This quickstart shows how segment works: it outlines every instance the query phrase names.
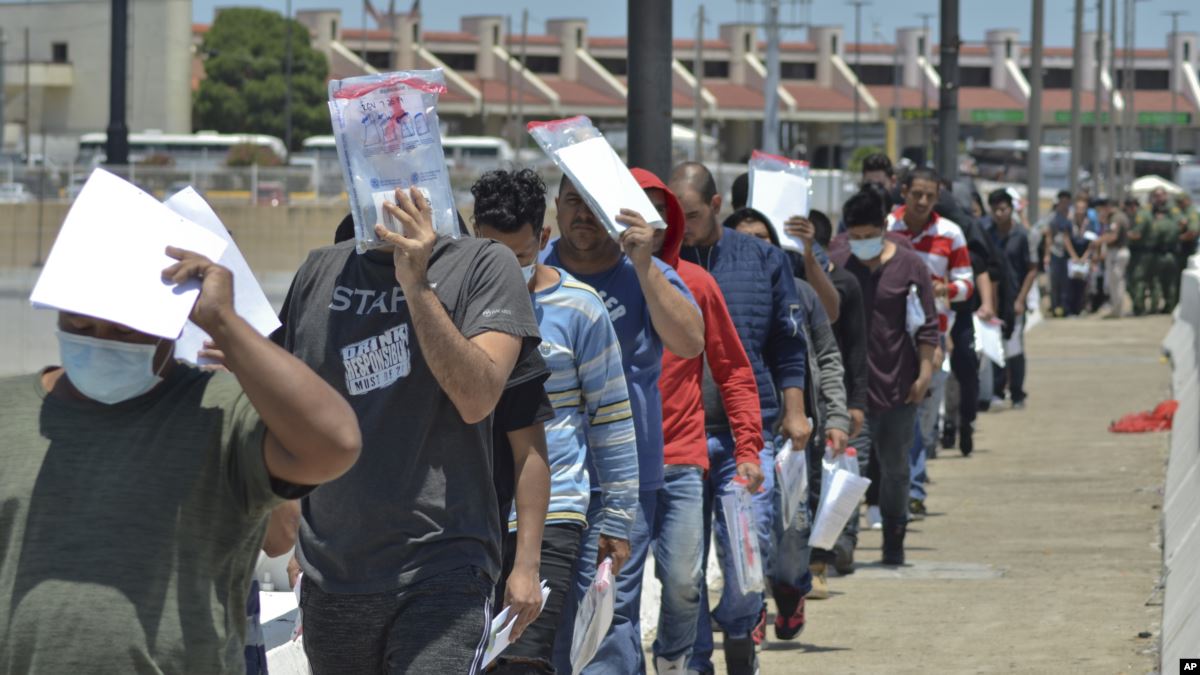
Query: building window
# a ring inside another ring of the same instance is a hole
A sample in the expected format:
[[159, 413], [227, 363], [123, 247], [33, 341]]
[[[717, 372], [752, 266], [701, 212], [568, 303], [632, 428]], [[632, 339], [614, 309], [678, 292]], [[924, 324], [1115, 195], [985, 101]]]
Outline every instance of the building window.
[[526, 69], [534, 73], [549, 74], [557, 74], [559, 71], [560, 58], [556, 56], [531, 55], [526, 57]]
[[1006, 38], [1005, 43], [1005, 58], [1009, 59], [1013, 58], [1013, 40], [1010, 38]]
[[56, 42], [52, 44], [52, 61], [55, 63], [68, 63], [68, 46], [66, 42]]
[[986, 88], [991, 86], [991, 69], [987, 67], [960, 67], [959, 80], [960, 86], [967, 87], [981, 87]]
[[610, 57], [606, 58], [597, 58], [597, 62], [606, 70], [611, 74], [615, 76], [623, 76], [628, 75], [628, 60], [625, 58]]
[[891, 85], [894, 83], [895, 73], [895, 69], [894, 65], [873, 65], [873, 64], [857, 66], [851, 64], [851, 69], [855, 72], [857, 77], [862, 84], [870, 86]]
[[443, 62], [449, 68], [456, 71], [471, 72], [475, 71], [476, 67], [476, 54], [472, 53], [434, 53], [435, 58]]
[[816, 64], [812, 62], [791, 62], [789, 61], [780, 63], [780, 73], [781, 79], [798, 80], [814, 80], [816, 77]]
[[338, 30], [338, 19], [333, 19], [330, 25], [331, 29], [330, 34], [330, 40], [337, 40]]
[[1190, 62], [1190, 51], [1191, 43], [1185, 41], [1183, 44], [1183, 62]]
[[575, 32], [575, 40], [577, 49], [582, 49], [584, 45], [584, 33], [582, 28], [577, 28]]
[[[703, 76], [706, 78], [720, 78], [724, 79], [729, 77], [729, 61], [706, 60], [703, 62], [704, 70]], [[680, 60], [680, 62], [689, 73], [694, 73], [694, 65], [692, 60]]]
[[744, 47], [744, 51], [748, 52], [752, 52], [752, 41], [753, 35], [749, 32], [745, 32], [743, 35]]
[[391, 56], [390, 52], [384, 51], [368, 51], [366, 54], [366, 62], [374, 68], [386, 70], [391, 68]]
[[923, 35], [918, 36], [917, 47], [918, 55], [923, 56], [926, 54], [926, 37]]
[[[1168, 70], [1144, 70], [1140, 69], [1135, 71], [1134, 82], [1134, 86], [1136, 90], [1167, 90], [1171, 87], [1169, 82], [1170, 76]], [[1116, 80], [1118, 89], [1125, 87], [1127, 70], [1118, 68]]]
[[420, 42], [420, 23], [414, 23], [412, 27], [412, 40], [415, 44]]
[[492, 32], [492, 45], [494, 46], [500, 43], [500, 25], [494, 25]]
[[838, 54], [838, 35], [832, 35], [830, 39], [830, 46], [832, 54]]

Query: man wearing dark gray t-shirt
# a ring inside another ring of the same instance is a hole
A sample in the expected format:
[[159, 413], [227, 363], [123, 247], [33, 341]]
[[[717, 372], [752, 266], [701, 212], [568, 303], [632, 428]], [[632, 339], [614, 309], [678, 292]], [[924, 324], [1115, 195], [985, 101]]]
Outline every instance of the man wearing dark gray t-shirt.
[[515, 362], [538, 343], [537, 325], [516, 258], [508, 249], [486, 240], [437, 237], [424, 198], [397, 190], [396, 205], [385, 206], [405, 235], [377, 227], [376, 234], [393, 248], [359, 254], [351, 241], [312, 252], [295, 277], [283, 310], [277, 339], [347, 398], [358, 417], [364, 440], [361, 463], [340, 479], [322, 486], [303, 501], [298, 557], [305, 573], [302, 591], [306, 651], [314, 673], [474, 672], [479, 668], [491, 612], [490, 598], [499, 573], [501, 532], [492, 477], [491, 415]]

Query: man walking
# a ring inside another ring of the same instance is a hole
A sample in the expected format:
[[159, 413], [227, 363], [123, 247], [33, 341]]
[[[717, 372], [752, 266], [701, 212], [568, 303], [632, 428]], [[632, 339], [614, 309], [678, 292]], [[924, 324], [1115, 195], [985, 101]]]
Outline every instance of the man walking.
[[1024, 320], [1029, 292], [1037, 277], [1037, 266], [1035, 254], [1030, 247], [1026, 229], [1014, 221], [1012, 197], [1005, 189], [997, 189], [988, 196], [988, 203], [992, 214], [985, 222], [985, 226], [996, 248], [1001, 251], [1008, 270], [1006, 278], [1009, 285], [1007, 296], [1013, 298], [1014, 323], [1012, 327], [1012, 336], [1006, 345], [1005, 368], [993, 364], [994, 390], [995, 396], [1002, 399], [1007, 385], [1013, 408], [1023, 409], [1026, 396], [1024, 389], [1025, 369], [1024, 340]]

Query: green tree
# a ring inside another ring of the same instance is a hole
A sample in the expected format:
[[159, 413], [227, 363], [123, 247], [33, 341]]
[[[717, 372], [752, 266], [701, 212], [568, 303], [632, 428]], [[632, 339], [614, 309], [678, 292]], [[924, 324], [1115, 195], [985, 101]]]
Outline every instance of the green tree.
[[[231, 8], [221, 10], [200, 46], [206, 77], [200, 84], [194, 98], [193, 125], [195, 129], [210, 129], [225, 133], [257, 133], [286, 138], [285, 101], [287, 93], [286, 66], [286, 48], [287, 20], [277, 12], [256, 8]], [[328, 66], [325, 55], [311, 48], [308, 29], [292, 19], [292, 52], [291, 107], [293, 149], [298, 148], [304, 139], [312, 135], [330, 133], [330, 121], [326, 100], [326, 81]]]

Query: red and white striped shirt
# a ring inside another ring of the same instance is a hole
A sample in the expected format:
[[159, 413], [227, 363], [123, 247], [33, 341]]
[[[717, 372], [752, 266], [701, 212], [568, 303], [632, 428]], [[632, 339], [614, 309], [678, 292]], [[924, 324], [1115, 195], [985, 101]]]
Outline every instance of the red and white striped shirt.
[[[905, 206], [899, 206], [889, 217], [887, 230], [908, 237], [915, 251], [922, 257], [930, 271], [932, 279], [948, 284], [948, 296], [951, 303], [969, 299], [974, 291], [974, 274], [965, 237], [960, 226], [947, 218], [941, 217], [935, 212], [931, 214], [929, 223], [917, 234], [912, 234], [904, 220]], [[940, 313], [939, 328], [943, 334], [948, 330], [949, 307], [944, 307]]]

